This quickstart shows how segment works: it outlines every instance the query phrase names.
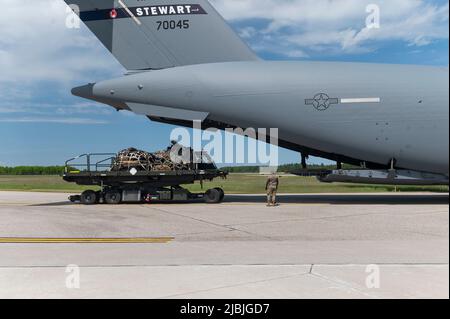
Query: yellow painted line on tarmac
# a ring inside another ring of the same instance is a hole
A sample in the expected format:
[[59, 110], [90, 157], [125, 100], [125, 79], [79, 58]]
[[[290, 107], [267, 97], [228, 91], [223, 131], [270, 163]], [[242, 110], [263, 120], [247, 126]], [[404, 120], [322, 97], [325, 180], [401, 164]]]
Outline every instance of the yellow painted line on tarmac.
[[29, 237], [31, 238], [23, 237], [10, 237], [6, 238], [0, 238], [0, 244], [19, 244], [23, 243], [28, 244], [91, 244], [163, 244], [168, 243], [174, 240], [174, 237], [136, 238], [39, 238]]

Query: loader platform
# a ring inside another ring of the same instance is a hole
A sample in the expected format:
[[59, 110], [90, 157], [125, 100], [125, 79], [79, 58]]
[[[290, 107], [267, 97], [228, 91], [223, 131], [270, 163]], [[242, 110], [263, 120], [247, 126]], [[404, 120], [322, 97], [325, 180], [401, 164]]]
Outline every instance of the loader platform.
[[212, 181], [217, 178], [226, 178], [229, 173], [219, 170], [208, 156], [204, 154], [196, 154], [204, 160], [189, 165], [190, 169], [157, 171], [153, 170], [144, 170], [133, 167], [126, 170], [113, 170], [116, 154], [100, 153], [102, 154], [84, 154], [66, 161], [63, 179], [67, 182], [85, 186], [98, 186], [100, 190], [88, 190], [79, 195], [70, 196], [69, 200], [73, 202], [80, 202], [85, 205], [104, 204], [169, 202], [174, 201], [186, 201], [198, 199], [202, 199], [207, 203], [219, 203], [223, 201], [225, 194], [223, 190], [219, 188], [210, 189], [203, 193], [192, 193], [181, 186], [198, 182], [202, 184], [206, 181]]

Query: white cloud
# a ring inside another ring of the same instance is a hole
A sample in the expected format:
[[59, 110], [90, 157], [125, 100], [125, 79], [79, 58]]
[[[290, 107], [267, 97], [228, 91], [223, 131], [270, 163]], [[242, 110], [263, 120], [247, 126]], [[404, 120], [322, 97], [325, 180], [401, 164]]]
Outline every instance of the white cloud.
[[114, 113], [112, 108], [106, 105], [101, 104], [92, 102], [83, 102], [66, 105], [37, 103], [32, 103], [28, 102], [24, 103], [17, 102], [13, 104], [4, 104], [0, 101], [0, 114], [15, 114], [24, 113], [38, 115], [75, 115], [73, 114], [108, 115]]
[[41, 123], [58, 124], [81, 125], [97, 125], [108, 124], [108, 121], [101, 120], [97, 120], [85, 118], [59, 118], [53, 117], [55, 118], [49, 117], [21, 117], [17, 118], [0, 118], [0, 123]]
[[[92, 102], [73, 102], [70, 89], [75, 86], [85, 83], [121, 75], [124, 70], [84, 25], [81, 29], [70, 29], [66, 27], [66, 20], [69, 14], [65, 2], [61, 0], [23, 0], [19, 1], [11, 0], [2, 0], [2, 17], [0, 21], [0, 118], [2, 122], [14, 122], [31, 123], [36, 122], [78, 124], [82, 122], [86, 124], [103, 124], [94, 119], [67, 119], [66, 116], [81, 115], [88, 116], [112, 114], [112, 110], [108, 107]], [[33, 117], [24, 118], [19, 116], [24, 113]], [[4, 118], [7, 114], [11, 118]]]
[[[424, 46], [440, 39], [448, 39], [449, 7], [448, 1], [439, 5], [430, 1], [420, 0], [262, 0], [210, 0], [226, 18], [231, 20], [244, 21], [251, 19], [264, 19], [267, 23], [258, 29], [245, 27], [240, 31], [244, 38], [254, 38], [251, 42], [253, 47], [258, 50], [263, 51], [269, 48], [279, 48], [284, 47], [285, 56], [297, 56], [296, 52], [309, 51], [336, 54], [360, 53], [370, 51], [381, 45], [383, 41], [403, 41], [411, 46]], [[365, 25], [367, 15], [366, 6], [373, 3], [378, 4], [381, 11], [381, 29], [367, 29]]]
[[79, 81], [88, 81], [88, 75], [96, 72], [119, 75], [124, 69], [115, 61], [88, 30], [84, 27], [80, 29], [70, 29], [66, 27], [67, 7], [63, 0], [2, 0], [2, 17], [0, 21], [0, 84], [4, 85], [14, 83], [26, 84], [45, 81], [53, 81], [69, 86], [75, 79]]
[[304, 51], [300, 50], [288, 50], [286, 54], [285, 55], [292, 58], [305, 58], [310, 57]]

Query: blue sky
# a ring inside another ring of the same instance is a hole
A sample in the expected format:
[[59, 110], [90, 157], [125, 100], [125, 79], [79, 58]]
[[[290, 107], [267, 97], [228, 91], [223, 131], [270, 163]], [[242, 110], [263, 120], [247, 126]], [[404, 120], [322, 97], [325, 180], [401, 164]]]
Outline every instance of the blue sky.
[[[71, 96], [70, 91], [72, 87], [121, 75], [124, 71], [116, 61], [86, 29], [69, 29], [65, 28], [66, 8], [62, 0], [40, 0], [38, 7], [35, 0], [4, 0], [5, 15], [13, 18], [0, 20], [0, 165], [47, 165], [60, 164], [73, 155], [92, 152], [113, 152], [132, 146], [152, 151], [166, 147], [173, 127], [151, 122], [145, 118], [128, 113], [116, 112], [110, 108]], [[448, 27], [448, 1], [393, 0], [385, 1], [341, 0], [337, 1], [317, 0], [216, 0], [212, 2], [231, 24], [238, 34], [262, 57], [269, 60], [312, 60], [419, 64], [448, 66], [449, 52]], [[372, 32], [365, 31], [366, 5], [376, 2], [381, 10], [381, 28]], [[279, 160], [283, 163], [297, 162], [299, 154], [282, 149]]]

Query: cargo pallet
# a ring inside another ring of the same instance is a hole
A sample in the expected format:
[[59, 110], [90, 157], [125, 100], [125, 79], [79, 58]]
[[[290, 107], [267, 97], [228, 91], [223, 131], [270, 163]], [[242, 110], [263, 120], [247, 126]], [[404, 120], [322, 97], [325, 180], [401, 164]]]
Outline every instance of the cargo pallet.
[[[88, 190], [79, 195], [70, 196], [69, 200], [73, 202], [79, 202], [85, 205], [106, 204], [115, 205], [123, 203], [151, 203], [182, 202], [199, 199], [211, 204], [220, 203], [224, 200], [225, 194], [221, 188], [212, 188], [203, 193], [192, 193], [180, 185], [193, 184], [198, 181], [203, 185], [203, 181], [212, 181], [217, 178], [226, 178], [229, 173], [219, 170], [207, 155], [201, 153], [202, 163], [192, 164], [190, 170], [168, 171], [149, 171], [132, 168], [127, 170], [115, 171], [111, 170], [116, 154], [102, 154], [85, 154], [66, 161], [63, 179], [68, 182], [84, 186], [98, 186], [102, 189], [98, 191]], [[73, 162], [85, 158], [85, 163], [77, 164]], [[95, 162], [94, 158], [101, 158]]]

